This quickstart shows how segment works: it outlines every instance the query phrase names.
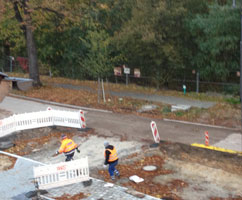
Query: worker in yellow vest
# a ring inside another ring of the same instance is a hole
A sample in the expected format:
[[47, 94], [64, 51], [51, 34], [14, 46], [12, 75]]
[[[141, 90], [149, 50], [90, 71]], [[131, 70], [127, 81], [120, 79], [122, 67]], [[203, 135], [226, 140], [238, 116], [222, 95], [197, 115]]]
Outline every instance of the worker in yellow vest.
[[65, 134], [62, 134], [61, 138], [62, 140], [61, 145], [58, 151], [56, 151], [56, 155], [63, 153], [65, 154], [66, 158], [65, 162], [73, 160], [73, 157], [75, 153], [75, 151], [76, 149], [79, 154], [80, 152], [78, 148], [78, 145], [72, 140], [68, 138]]
[[120, 177], [120, 175], [119, 171], [115, 168], [118, 163], [118, 157], [117, 152], [114, 146], [109, 144], [106, 140], [104, 143], [105, 149], [104, 157], [105, 156], [104, 166], [109, 165], [108, 171], [112, 180], [115, 180], [115, 176]]

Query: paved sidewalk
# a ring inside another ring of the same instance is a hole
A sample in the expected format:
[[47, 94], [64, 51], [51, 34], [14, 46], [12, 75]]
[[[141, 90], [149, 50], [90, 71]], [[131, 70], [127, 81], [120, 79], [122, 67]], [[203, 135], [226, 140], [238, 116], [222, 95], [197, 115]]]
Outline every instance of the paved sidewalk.
[[0, 171], [0, 180], [1, 178], [2, 182], [0, 185], [0, 191], [1, 195], [0, 199], [5, 200], [26, 200], [25, 193], [35, 190], [34, 184], [30, 182], [33, 177], [33, 166], [39, 166], [36, 164], [31, 162], [25, 161], [21, 159], [17, 159], [14, 168], [11, 169], [6, 171]]
[[202, 101], [185, 99], [186, 98], [181, 98], [172, 96], [156, 95], [150, 95], [138, 93], [124, 92], [111, 92], [110, 91], [111, 95], [122, 97], [126, 96], [131, 98], [145, 100], [155, 102], [159, 102], [172, 105], [184, 105], [201, 108], [207, 108], [211, 107], [216, 104], [213, 102]]
[[[79, 193], [83, 193], [87, 195], [86, 200], [96, 200], [100, 199], [107, 200], [140, 200], [140, 198], [134, 196], [127, 193], [126, 192], [128, 189], [124, 187], [116, 185], [112, 187], [106, 187], [104, 186], [108, 183], [98, 179], [92, 179], [92, 183], [89, 187], [84, 187], [82, 183], [79, 183], [63, 187], [48, 190], [49, 194], [48, 196], [53, 198], [62, 196], [62, 195], [70, 193], [73, 197], [74, 195]], [[141, 199], [146, 200], [157, 200], [161, 198], [157, 198], [147, 195], [146, 195]]]
[[[139, 93], [129, 92], [122, 92], [124, 91], [117, 92], [113, 91], [109, 91], [111, 95], [121, 97], [128, 97], [136, 99], [146, 100], [148, 101], [159, 102], [172, 105], [184, 105], [201, 108], [207, 108], [211, 107], [215, 105], [215, 102], [204, 101], [194, 100], [178, 97], [171, 96], [157, 95], [151, 95]], [[82, 90], [94, 91], [93, 89], [87, 86], [79, 86], [68, 84], [53, 84], [54, 87], [62, 87], [62, 88], [78, 90], [82, 89]]]

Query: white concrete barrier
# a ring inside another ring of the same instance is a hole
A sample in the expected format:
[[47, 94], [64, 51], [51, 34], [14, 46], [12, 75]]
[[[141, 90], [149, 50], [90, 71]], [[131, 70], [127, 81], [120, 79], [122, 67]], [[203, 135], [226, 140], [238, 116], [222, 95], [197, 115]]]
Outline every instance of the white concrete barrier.
[[189, 105], [172, 105], [171, 107], [171, 111], [174, 112], [180, 110], [188, 110], [192, 107]]
[[0, 137], [2, 137], [11, 133], [22, 130], [38, 128], [50, 126], [62, 126], [76, 128], [85, 128], [86, 126], [85, 118], [84, 116], [84, 112], [81, 110], [77, 112], [60, 110], [54, 110], [49, 107], [46, 111], [43, 111], [28, 113], [14, 115], [4, 119], [0, 120]]
[[62, 186], [80, 182], [87, 181], [91, 178], [89, 176], [88, 157], [86, 157], [77, 160], [50, 165], [41, 166], [33, 168], [34, 178], [37, 183], [38, 183], [39, 189], [48, 189]]

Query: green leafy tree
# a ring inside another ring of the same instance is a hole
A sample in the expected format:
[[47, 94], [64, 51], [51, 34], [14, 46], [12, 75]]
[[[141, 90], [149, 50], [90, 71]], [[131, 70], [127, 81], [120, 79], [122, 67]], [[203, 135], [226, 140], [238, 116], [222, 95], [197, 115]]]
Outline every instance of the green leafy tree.
[[[26, 43], [26, 48], [28, 57], [29, 67], [29, 75], [34, 81], [34, 85], [37, 86], [41, 85], [39, 77], [39, 71], [38, 62], [36, 41], [35, 37], [36, 37], [35, 31], [45, 24], [46, 19], [48, 19], [50, 15], [57, 20], [53, 21], [52, 27], [63, 29], [64, 26], [69, 23], [76, 24], [82, 15], [79, 9], [82, 6], [87, 7], [85, 1], [68, 1], [62, 0], [58, 1], [54, 1], [42, 0], [44, 1], [35, 0], [31, 1], [27, 0], [10, 0], [8, 1], [0, 0], [1, 8], [1, 15], [3, 15], [5, 21], [7, 16], [9, 20], [16, 20], [19, 22], [19, 26], [23, 32]], [[7, 14], [10, 12], [14, 14], [12, 16]], [[55, 22], [59, 23], [56, 26]], [[55, 17], [52, 16], [55, 15]], [[15, 18], [12, 17], [15, 16]]]
[[182, 27], [182, 18], [185, 12], [184, 8], [181, 6], [180, 1], [172, 1], [173, 5], [170, 1], [159, 1], [155, 0], [151, 1], [142, 0], [136, 1], [136, 5], [132, 12], [132, 18], [123, 27], [121, 32], [115, 35], [115, 40], [117, 45], [117, 49], [122, 50], [128, 62], [131, 67], [140, 67], [143, 75], [152, 76], [158, 87], [170, 79], [177, 68], [182, 67], [182, 59], [179, 50], [181, 44], [178, 39], [181, 38], [180, 31]]
[[0, 35], [0, 47], [2, 47], [0, 51], [0, 53], [1, 67], [5, 65], [8, 65], [5, 67], [9, 67], [9, 63], [4, 63], [9, 60], [9, 56], [15, 56], [22, 51], [25, 44], [23, 35], [23, 31], [20, 29], [20, 25], [17, 21], [12, 19], [14, 15], [13, 10], [7, 8], [11, 6], [7, 3], [4, 7], [2, 3], [1, 5], [0, 12], [0, 30], [1, 28]]
[[238, 9], [234, 9], [229, 5], [220, 5], [216, 4], [209, 7], [209, 13], [197, 15], [194, 19], [189, 22], [190, 33], [192, 34], [195, 39], [196, 44], [198, 48], [193, 58], [193, 62], [197, 69], [200, 70], [201, 77], [205, 80], [221, 81], [221, 80], [225, 81], [231, 71], [235, 71], [239, 69], [239, 51], [240, 23], [240, 13]]
[[103, 28], [104, 29], [105, 29], [112, 37], [115, 32], [119, 32], [123, 24], [127, 22], [131, 17], [132, 11], [132, 9], [135, 4], [136, 0], [119, 0], [115, 1], [111, 0], [102, 0], [96, 5], [97, 9], [97, 20]]
[[109, 49], [110, 39], [109, 35], [103, 30], [99, 30], [95, 28], [93, 29], [95, 30], [89, 30], [84, 40], [83, 39], [83, 43], [86, 49], [86, 53], [85, 56], [80, 64], [82, 65], [83, 72], [86, 76], [87, 77], [96, 78], [100, 77], [103, 78], [108, 76], [112, 70], [112, 65], [110, 57], [110, 53]]

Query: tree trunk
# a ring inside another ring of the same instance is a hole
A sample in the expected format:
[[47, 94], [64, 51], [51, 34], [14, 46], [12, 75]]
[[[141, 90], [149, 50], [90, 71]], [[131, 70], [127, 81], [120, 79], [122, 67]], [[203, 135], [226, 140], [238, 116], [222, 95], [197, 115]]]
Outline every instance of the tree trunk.
[[4, 71], [9, 71], [10, 62], [9, 58], [10, 54], [10, 45], [8, 41], [6, 40], [5, 39], [3, 46], [4, 46], [4, 50], [3, 52], [4, 58], [3, 56], [4, 60], [4, 65], [3, 67]]
[[29, 11], [29, 9], [27, 3], [30, 0], [25, 0], [21, 1], [23, 2], [24, 13], [26, 21], [26, 39], [27, 49], [29, 68], [29, 77], [34, 80], [33, 83], [34, 86], [39, 86], [41, 85], [39, 77], [39, 71], [37, 57], [37, 51], [34, 39], [34, 37], [32, 29], [32, 21], [31, 14]]
[[28, 24], [26, 27], [26, 35], [27, 51], [28, 55], [29, 73], [29, 77], [34, 80], [33, 84], [35, 85], [33, 86], [39, 86], [41, 85], [39, 77], [39, 71], [37, 59], [37, 52], [35, 42], [33, 37], [33, 33], [30, 26]]
[[[36, 86], [40, 86], [41, 84], [39, 76], [39, 71], [37, 59], [37, 51], [34, 39], [32, 28], [32, 23], [31, 14], [29, 11], [28, 6], [27, 4], [28, 0], [22, 0], [20, 7], [19, 4], [21, 2], [16, 1], [12, 1], [14, 7], [15, 15], [16, 19], [22, 24], [21, 26], [22, 30], [24, 30], [26, 41], [28, 58], [29, 66], [29, 76], [32, 80], [33, 78], [33, 85]], [[18, 7], [23, 8], [25, 17], [24, 16], [25, 21], [21, 15], [21, 13]]]

